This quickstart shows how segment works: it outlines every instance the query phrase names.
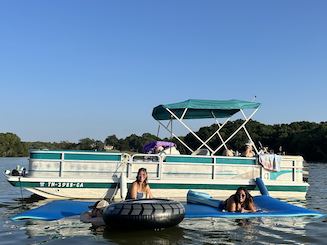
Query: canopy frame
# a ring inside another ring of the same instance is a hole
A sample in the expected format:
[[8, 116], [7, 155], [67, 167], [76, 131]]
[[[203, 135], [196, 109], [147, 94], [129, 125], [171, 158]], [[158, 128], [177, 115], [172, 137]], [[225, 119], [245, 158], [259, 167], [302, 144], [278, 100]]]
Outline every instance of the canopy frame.
[[[244, 119], [244, 121], [225, 141], [220, 133], [221, 130], [231, 118], [232, 116], [227, 118], [221, 123], [219, 122], [212, 109], [211, 114], [213, 119], [214, 117], [215, 122], [218, 126], [218, 129], [211, 135], [206, 140], [202, 140], [185, 122], [184, 118], [189, 108], [185, 108], [183, 112], [179, 118], [170, 108], [165, 107], [166, 111], [170, 114], [170, 119], [167, 125], [162, 122], [164, 120], [155, 120], [159, 123], [158, 132], [159, 136], [160, 126], [161, 126], [165, 129], [170, 133], [171, 138], [175, 138], [183, 145], [192, 153], [200, 149], [204, 146], [210, 151], [210, 155], [213, 155], [223, 147], [227, 150], [227, 144], [239, 131], [243, 129], [248, 139], [252, 144], [256, 153], [259, 154], [259, 152], [248, 131], [245, 125], [246, 125], [258, 110], [259, 108], [255, 108], [253, 112], [248, 116], [247, 116], [242, 108], [238, 108]], [[195, 150], [194, 150], [176, 135], [173, 131], [173, 120], [176, 120], [194, 136], [202, 144]], [[208, 143], [216, 135], [220, 138], [221, 143], [216, 149], [212, 149]]]

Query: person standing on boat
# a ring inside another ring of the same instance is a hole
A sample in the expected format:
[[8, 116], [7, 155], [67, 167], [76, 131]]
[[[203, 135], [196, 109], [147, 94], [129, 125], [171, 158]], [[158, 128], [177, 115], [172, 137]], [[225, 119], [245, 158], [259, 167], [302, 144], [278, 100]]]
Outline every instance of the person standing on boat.
[[248, 191], [248, 190], [242, 187], [239, 187], [236, 192], [236, 193], [231, 196], [224, 202], [223, 203], [224, 207], [222, 208], [229, 212], [239, 212], [243, 213], [248, 212], [256, 212], [256, 208], [254, 204], [253, 198]]
[[153, 198], [149, 184], [147, 182], [148, 175], [146, 169], [144, 168], [140, 168], [138, 171], [136, 179], [136, 181], [134, 181], [129, 189], [127, 194], [126, 199], [136, 199], [149, 198]]

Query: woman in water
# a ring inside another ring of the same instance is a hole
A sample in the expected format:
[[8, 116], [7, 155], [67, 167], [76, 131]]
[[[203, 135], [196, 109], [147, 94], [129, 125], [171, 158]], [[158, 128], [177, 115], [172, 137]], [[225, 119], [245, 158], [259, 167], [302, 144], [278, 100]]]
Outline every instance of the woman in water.
[[128, 193], [126, 199], [136, 199], [149, 198], [153, 198], [149, 184], [147, 182], [147, 176], [148, 178], [147, 172], [145, 168], [140, 168], [138, 171], [136, 179], [137, 180], [133, 182], [132, 185], [128, 191]]
[[229, 212], [243, 212], [241, 213], [248, 212], [256, 212], [256, 208], [254, 204], [253, 198], [245, 188], [241, 187], [239, 187], [236, 192], [236, 193], [229, 197], [224, 203], [225, 209]]

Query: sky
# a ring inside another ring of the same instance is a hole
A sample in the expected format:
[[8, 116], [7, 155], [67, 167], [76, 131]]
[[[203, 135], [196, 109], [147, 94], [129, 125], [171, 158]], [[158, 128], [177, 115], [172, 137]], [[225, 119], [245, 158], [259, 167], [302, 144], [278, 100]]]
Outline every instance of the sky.
[[[114, 134], [120, 139], [132, 134], [157, 133], [157, 124], [151, 115], [153, 108], [158, 105], [178, 102], [189, 99], [230, 99], [253, 100], [255, 96], [261, 107], [253, 119], [266, 124], [276, 124], [300, 121], [320, 122], [327, 120], [327, 1], [280, 0], [270, 1], [167, 0], [163, 1], [143, 0], [134, 1], [82, 0], [31, 1], [3, 0], [0, 4], [0, 133], [9, 132], [15, 133], [24, 141], [66, 141], [77, 142], [84, 137], [103, 141], [107, 136]], [[196, 124], [194, 130], [201, 124]]]

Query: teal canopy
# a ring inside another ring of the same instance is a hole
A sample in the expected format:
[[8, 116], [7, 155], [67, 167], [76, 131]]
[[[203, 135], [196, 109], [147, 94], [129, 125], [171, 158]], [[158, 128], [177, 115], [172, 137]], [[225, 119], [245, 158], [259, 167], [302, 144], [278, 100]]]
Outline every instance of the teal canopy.
[[186, 108], [188, 109], [186, 113], [183, 118], [186, 119], [197, 119], [214, 118], [212, 117], [220, 118], [224, 118], [229, 117], [238, 112], [242, 109], [255, 109], [259, 107], [261, 103], [245, 101], [237, 100], [199, 100], [191, 99], [185, 101], [171, 104], [161, 105], [154, 108], [152, 114], [153, 118], [157, 120], [168, 120], [172, 117], [170, 113], [166, 110], [166, 108], [172, 111], [176, 116], [180, 118]]

